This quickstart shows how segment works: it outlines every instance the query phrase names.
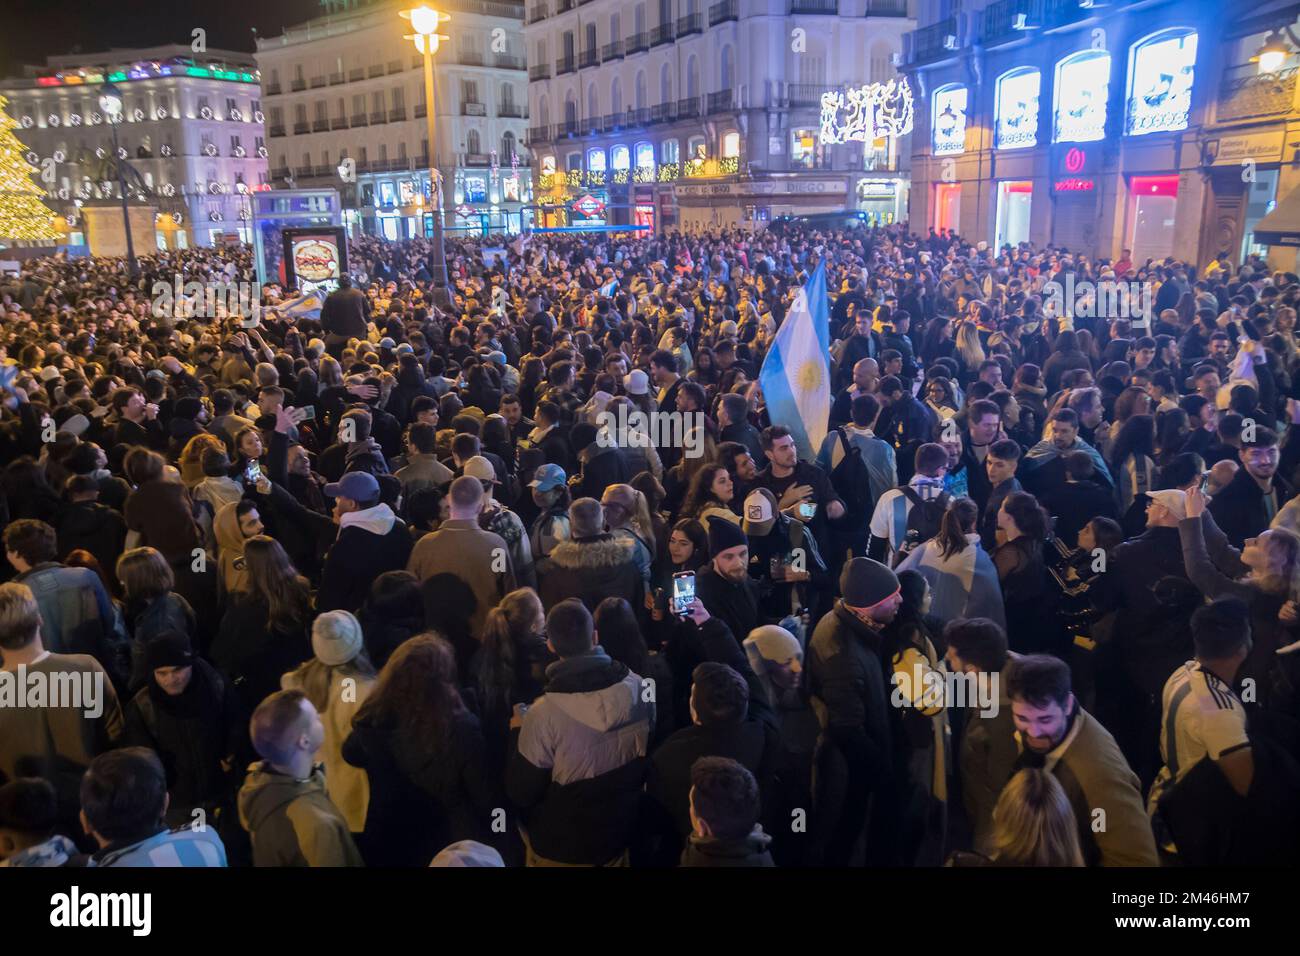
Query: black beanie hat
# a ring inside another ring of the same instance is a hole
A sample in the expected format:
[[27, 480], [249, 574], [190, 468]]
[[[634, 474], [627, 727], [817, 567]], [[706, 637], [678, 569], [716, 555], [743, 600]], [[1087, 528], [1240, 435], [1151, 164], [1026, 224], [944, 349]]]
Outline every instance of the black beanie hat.
[[711, 558], [728, 549], [743, 545], [748, 546], [748, 537], [738, 524], [722, 517], [716, 516], [708, 518], [708, 535], [709, 553]]
[[880, 562], [864, 557], [855, 557], [846, 564], [840, 577], [840, 588], [844, 603], [849, 607], [866, 608], [874, 606], [900, 591], [900, 582], [894, 571]]
[[149, 642], [145, 648], [146, 665], [149, 672], [164, 667], [184, 667], [193, 665], [193, 654], [188, 636], [178, 631], [168, 631], [160, 634]]

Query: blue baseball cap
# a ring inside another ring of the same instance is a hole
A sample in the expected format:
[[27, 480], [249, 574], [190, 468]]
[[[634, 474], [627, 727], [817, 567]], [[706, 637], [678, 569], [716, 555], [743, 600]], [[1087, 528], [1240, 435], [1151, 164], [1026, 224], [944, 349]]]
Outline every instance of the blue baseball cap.
[[536, 470], [534, 480], [529, 482], [529, 486], [541, 492], [545, 492], [556, 488], [563, 487], [567, 484], [566, 474], [559, 464], [547, 463]]
[[379, 497], [379, 484], [374, 476], [366, 472], [349, 472], [342, 476], [339, 482], [327, 484], [324, 489], [324, 494], [332, 498], [345, 498], [355, 501], [370, 501]]

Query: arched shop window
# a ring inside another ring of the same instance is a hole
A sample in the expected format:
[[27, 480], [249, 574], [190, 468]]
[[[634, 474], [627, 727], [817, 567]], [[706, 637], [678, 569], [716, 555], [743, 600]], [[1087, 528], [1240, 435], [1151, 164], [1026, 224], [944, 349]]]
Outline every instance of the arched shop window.
[[995, 147], [999, 149], [1014, 149], [1036, 146], [1041, 74], [1036, 68], [1020, 67], [1003, 74], [997, 81], [995, 102], [996, 128]]
[[587, 170], [594, 172], [606, 172], [606, 155], [604, 150], [600, 148], [591, 148], [587, 150]]
[[1055, 102], [1053, 142], [1089, 142], [1104, 139], [1111, 64], [1110, 54], [1103, 50], [1086, 50], [1064, 57], [1056, 66], [1054, 88]]
[[1135, 43], [1130, 49], [1126, 131], [1128, 135], [1142, 135], [1154, 132], [1183, 130], [1188, 123], [1197, 49], [1197, 34], [1189, 28], [1174, 28], [1159, 32]]
[[653, 145], [648, 142], [638, 142], [635, 147], [635, 163], [637, 168], [643, 168], [654, 167], [655, 163]]
[[721, 141], [721, 157], [726, 158], [739, 157], [740, 153], [740, 134], [736, 131], [730, 131], [723, 135]]
[[660, 154], [662, 162], [666, 164], [674, 164], [679, 162], [679, 141], [675, 139], [664, 140], [661, 145]]
[[616, 171], [626, 171], [630, 169], [630, 154], [627, 145], [616, 145], [611, 148], [610, 155], [610, 164], [612, 169]]
[[956, 154], [964, 152], [967, 113], [968, 91], [966, 87], [958, 84], [950, 84], [936, 90], [933, 95], [932, 110], [932, 140], [934, 155]]

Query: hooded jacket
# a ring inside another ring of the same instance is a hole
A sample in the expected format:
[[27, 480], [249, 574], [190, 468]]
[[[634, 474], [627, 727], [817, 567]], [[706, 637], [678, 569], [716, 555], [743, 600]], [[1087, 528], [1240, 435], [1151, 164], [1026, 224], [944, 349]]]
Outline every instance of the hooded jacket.
[[691, 835], [681, 856], [680, 867], [772, 867], [776, 866], [768, 849], [773, 839], [765, 833], [760, 825], [756, 825], [753, 831], [742, 839], [726, 840]]
[[605, 597], [623, 597], [636, 609], [643, 603], [643, 580], [635, 561], [634, 544], [631, 539], [619, 539], [608, 533], [566, 540], [556, 544], [550, 555], [538, 563], [537, 570], [539, 596], [547, 610], [566, 598], [577, 597], [592, 613]]
[[252, 764], [238, 796], [239, 821], [251, 835], [254, 865], [258, 867], [314, 867], [363, 866], [362, 859], [353, 841], [346, 821], [325, 792], [323, 771], [315, 767], [308, 779], [297, 779], [273, 770], [266, 761]]
[[648, 743], [655, 718], [655, 702], [644, 700], [641, 677], [609, 658], [598, 645], [586, 653], [558, 661], [547, 668], [547, 690], [526, 713], [507, 767], [506, 784], [508, 797], [522, 812], [531, 847], [542, 857], [569, 864], [602, 865], [617, 857], [628, 846], [640, 804]]
[[322, 612], [339, 609], [355, 612], [363, 602], [374, 580], [383, 572], [406, 569], [413, 545], [407, 526], [395, 516], [389, 505], [382, 504], [345, 515], [340, 522], [338, 536], [325, 559], [316, 608]]
[[221, 506], [213, 518], [213, 534], [216, 541], [218, 553], [218, 585], [220, 593], [224, 595], [239, 592], [246, 592], [251, 589], [243, 553], [245, 539], [240, 529], [236, 510], [238, 501]]

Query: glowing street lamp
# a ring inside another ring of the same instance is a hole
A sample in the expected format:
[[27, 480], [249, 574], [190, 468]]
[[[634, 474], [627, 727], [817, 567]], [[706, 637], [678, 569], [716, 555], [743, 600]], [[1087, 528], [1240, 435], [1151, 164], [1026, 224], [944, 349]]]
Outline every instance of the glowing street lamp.
[[1269, 74], [1277, 72], [1291, 52], [1284, 39], [1282, 33], [1277, 30], [1273, 30], [1267, 35], [1263, 44], [1256, 54], [1255, 58], [1258, 64], [1258, 71], [1260, 75]]
[[450, 20], [450, 16], [424, 5], [412, 9], [401, 11], [400, 15], [410, 23], [414, 33], [408, 36], [423, 56], [429, 170], [433, 208], [431, 212], [435, 255], [430, 270], [435, 288], [447, 286], [447, 279], [442, 216], [443, 205], [442, 182], [437, 163], [435, 129], [435, 82], [432, 57], [437, 51], [441, 41], [449, 38], [438, 33], [439, 25]]

